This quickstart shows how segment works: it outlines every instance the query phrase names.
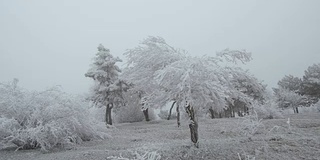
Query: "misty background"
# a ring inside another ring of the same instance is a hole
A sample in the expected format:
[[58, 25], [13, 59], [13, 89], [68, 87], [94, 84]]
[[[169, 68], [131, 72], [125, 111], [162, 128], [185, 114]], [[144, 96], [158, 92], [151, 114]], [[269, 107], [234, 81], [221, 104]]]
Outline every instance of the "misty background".
[[[100, 43], [111, 50], [111, 54], [125, 60], [123, 53], [128, 49], [138, 46], [140, 41], [149, 36], [162, 36], [172, 47], [184, 49], [193, 55], [214, 55], [225, 48], [236, 49], [245, 49], [252, 52], [253, 60], [245, 67], [259, 79], [264, 81], [268, 88], [275, 87], [280, 79], [289, 74], [301, 77], [308, 66], [320, 62], [320, 9], [320, 0], [284, 0], [256, 1], [252, 0], [238, 1], [234, 0], [225, 1], [219, 0], [197, 1], [187, 0], [173, 1], [165, 0], [159, 1], [141, 0], [131, 1], [127, 0], [107, 1], [99, 0], [87, 1], [67, 0], [47, 1], [33, 0], [25, 1], [7, 0], [0, 0], [0, 82], [9, 81], [16, 77], [20, 80], [19, 85], [25, 88], [33, 90], [43, 90], [54, 85], [61, 85], [64, 91], [71, 93], [85, 93], [94, 82], [84, 76], [90, 65]], [[124, 67], [123, 62], [119, 67]]]

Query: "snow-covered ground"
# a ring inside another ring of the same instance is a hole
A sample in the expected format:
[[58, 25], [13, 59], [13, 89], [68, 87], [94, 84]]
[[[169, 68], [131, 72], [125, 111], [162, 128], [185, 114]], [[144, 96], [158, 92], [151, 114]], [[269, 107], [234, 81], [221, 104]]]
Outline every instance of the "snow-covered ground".
[[102, 141], [95, 141], [85, 142], [80, 145], [71, 147], [67, 150], [56, 149], [48, 153], [43, 153], [38, 150], [25, 150], [13, 151], [16, 149], [10, 148], [0, 150], [0, 159], [6, 160], [27, 159], [47, 160], [62, 159], [66, 160], [70, 159], [85, 160], [93, 159], [95, 160], [118, 159], [137, 159], [141, 156], [165, 159], [266, 159], [286, 159], [290, 160], [299, 159], [320, 159], [320, 113], [307, 113], [305, 114], [288, 115], [283, 119], [273, 119], [260, 121], [254, 117], [251, 119], [247, 118], [219, 119], [199, 119], [200, 148], [196, 148], [191, 144], [189, 130], [187, 125], [187, 121], [182, 121], [182, 125], [179, 129], [174, 120], [167, 121], [163, 120], [148, 122], [117, 124], [110, 131], [112, 138]]

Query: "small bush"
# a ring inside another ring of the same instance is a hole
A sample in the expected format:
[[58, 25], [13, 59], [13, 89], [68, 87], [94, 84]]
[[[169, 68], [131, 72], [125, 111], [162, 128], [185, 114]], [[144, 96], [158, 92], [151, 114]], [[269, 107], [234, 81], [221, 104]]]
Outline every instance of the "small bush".
[[308, 107], [299, 107], [298, 110], [299, 108], [299, 113], [313, 113], [320, 112], [320, 101]]
[[[130, 158], [127, 158], [121, 155], [119, 156], [111, 156], [107, 157], [107, 159], [114, 160], [159, 160], [161, 159], [161, 155], [155, 151], [144, 151], [144, 153], [140, 153], [136, 151], [130, 155]], [[132, 158], [133, 157], [135, 158]]]
[[313, 105], [313, 106], [317, 108], [318, 112], [320, 112], [320, 101], [317, 102], [317, 103]]
[[0, 145], [7, 145], [14, 144], [21, 149], [27, 149], [40, 148], [44, 151], [47, 151], [56, 146], [61, 146], [63, 147], [72, 144], [76, 144], [85, 141], [95, 139], [102, 139], [107, 137], [105, 125], [95, 120], [90, 114], [88, 110], [88, 103], [78, 97], [66, 94], [56, 87], [42, 92], [30, 92], [18, 87], [15, 82], [11, 84], [0, 84]]
[[257, 113], [258, 117], [264, 119], [274, 119], [283, 118], [283, 116], [276, 104], [273, 102], [266, 102], [266, 103], [262, 105], [260, 104], [254, 104], [252, 108], [253, 108], [253, 114]]
[[255, 112], [254, 114], [248, 115], [242, 118], [243, 120], [240, 126], [241, 132], [245, 134], [245, 135], [250, 137], [256, 134], [261, 133], [265, 130], [265, 127], [263, 123], [262, 124], [262, 119], [259, 119], [258, 114]]

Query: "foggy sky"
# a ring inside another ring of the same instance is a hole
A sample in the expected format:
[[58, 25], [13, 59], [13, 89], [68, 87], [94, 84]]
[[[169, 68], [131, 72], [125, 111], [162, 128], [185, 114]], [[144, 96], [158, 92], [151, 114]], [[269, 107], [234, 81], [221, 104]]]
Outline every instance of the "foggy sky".
[[25, 1], [7, 0], [0, 0], [0, 82], [10, 81], [14, 78], [18, 78], [20, 86], [33, 90], [43, 90], [54, 85], [61, 85], [64, 91], [72, 93], [82, 93], [87, 92], [89, 87], [92, 83], [91, 79], [84, 77], [84, 73], [88, 70], [94, 56], [97, 51], [97, 46], [101, 43], [110, 50], [113, 55], [124, 59], [123, 54], [126, 50], [137, 46], [139, 42], [148, 36], [161, 36], [172, 46], [186, 50], [193, 55], [214, 55], [225, 48], [236, 49], [245, 49], [252, 52], [253, 60], [246, 67], [259, 79], [270, 87], [275, 87], [278, 81], [285, 75], [291, 74], [295, 76], [301, 77], [307, 67], [315, 63], [320, 63], [320, 1], [316, 0], [271, 0], [265, 1], [245, 0], [241, 1], [237, 0], [230, 1], [220, 0], [197, 1], [185, 0], [178, 1], [166, 0], [116, 0], [112, 1], [106, 0], [94, 0], [90, 1], [70, 0], [66, 1], [60, 0], [51, 1], [31, 0]]

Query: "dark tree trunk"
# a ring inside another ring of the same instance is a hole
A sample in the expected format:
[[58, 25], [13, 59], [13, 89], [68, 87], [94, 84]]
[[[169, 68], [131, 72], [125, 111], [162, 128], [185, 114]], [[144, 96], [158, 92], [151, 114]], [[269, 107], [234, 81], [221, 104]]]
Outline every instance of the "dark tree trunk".
[[167, 120], [170, 120], [172, 112], [172, 110], [174, 106], [174, 105], [176, 102], [175, 100], [172, 104], [171, 108], [170, 108]]
[[180, 116], [179, 105], [177, 103], [176, 107], [177, 117], [177, 124], [179, 128], [180, 126]]
[[209, 109], [209, 110], [211, 117], [212, 120], [213, 118], [214, 120], [215, 116], [214, 114], [215, 114], [212, 108]]
[[150, 121], [148, 112], [148, 108], [144, 110], [143, 109], [143, 113], [145, 117], [146, 122], [147, 121]]
[[294, 113], [299, 113], [298, 108], [299, 107], [293, 107]]
[[198, 124], [195, 118], [195, 112], [193, 107], [189, 105], [186, 107], [186, 111], [190, 119], [189, 127], [191, 135], [191, 140], [197, 148], [199, 147], [198, 138]]
[[239, 117], [243, 117], [243, 113], [241, 111], [237, 111], [239, 112], [237, 113]]
[[108, 119], [109, 125], [112, 125], [113, 124], [112, 119], [112, 108], [109, 108], [109, 113], [108, 111], [109, 116], [108, 114], [109, 121]]
[[105, 120], [106, 124], [108, 124], [109, 118], [108, 119], [109, 113], [108, 115], [109, 110], [108, 109], [108, 104], [106, 107]]
[[244, 113], [247, 115], [249, 115], [249, 109], [245, 104], [244, 109]]
[[113, 105], [112, 104], [108, 104], [106, 107], [106, 115], [105, 116], [106, 124], [112, 125], [112, 111]]
[[235, 112], [236, 106], [232, 105], [231, 108], [230, 112], [230, 116], [231, 118], [236, 116], [235, 115], [236, 110]]

